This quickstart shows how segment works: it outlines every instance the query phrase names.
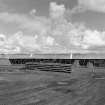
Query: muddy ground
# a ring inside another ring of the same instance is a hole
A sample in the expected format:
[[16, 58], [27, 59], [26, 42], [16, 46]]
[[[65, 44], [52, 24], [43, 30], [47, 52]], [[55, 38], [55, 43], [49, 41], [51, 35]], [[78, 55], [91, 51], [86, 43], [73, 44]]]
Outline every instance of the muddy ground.
[[18, 73], [0, 73], [0, 105], [105, 105], [105, 73], [101, 72], [94, 73], [90, 72], [85, 72], [61, 73], [57, 73], [49, 72], [37, 71], [32, 73], [30, 72], [22, 73], [16, 72]]

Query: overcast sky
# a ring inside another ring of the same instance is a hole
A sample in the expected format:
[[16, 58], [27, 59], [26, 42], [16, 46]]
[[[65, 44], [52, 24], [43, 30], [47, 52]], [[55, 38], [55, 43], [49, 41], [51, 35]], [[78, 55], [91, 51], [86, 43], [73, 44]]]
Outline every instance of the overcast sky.
[[100, 52], [105, 51], [105, 0], [0, 0], [0, 52], [3, 53], [13, 53], [32, 52], [37, 53], [35, 52], [50, 53], [59, 53], [63, 52], [66, 53], [72, 51], [93, 51]]

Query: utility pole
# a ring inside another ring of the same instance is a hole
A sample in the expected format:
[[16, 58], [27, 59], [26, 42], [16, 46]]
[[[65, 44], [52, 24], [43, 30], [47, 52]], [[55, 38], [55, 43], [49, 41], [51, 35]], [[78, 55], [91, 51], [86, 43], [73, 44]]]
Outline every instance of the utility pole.
[[31, 52], [30, 57], [33, 57], [33, 54]]
[[71, 49], [70, 58], [71, 60], [73, 58], [72, 51]]

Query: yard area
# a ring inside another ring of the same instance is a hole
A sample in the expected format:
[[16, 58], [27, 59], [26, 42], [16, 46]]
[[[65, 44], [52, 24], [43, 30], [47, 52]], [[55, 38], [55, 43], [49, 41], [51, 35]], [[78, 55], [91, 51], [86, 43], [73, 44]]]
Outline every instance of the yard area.
[[30, 72], [22, 73], [16, 72], [18, 73], [0, 73], [0, 105], [105, 105], [105, 81], [104, 76], [105, 78], [105, 73], [101, 73], [103, 72], [93, 74], [92, 72], [76, 73], [77, 72], [71, 73], [58, 73], [39, 71], [37, 71], [32, 73]]

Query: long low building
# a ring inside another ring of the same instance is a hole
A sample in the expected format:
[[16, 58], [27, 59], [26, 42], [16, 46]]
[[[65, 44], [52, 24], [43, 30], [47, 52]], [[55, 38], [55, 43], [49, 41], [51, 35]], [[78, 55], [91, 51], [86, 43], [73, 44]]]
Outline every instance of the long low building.
[[84, 54], [76, 53], [70, 53], [66, 54], [0, 54], [0, 65], [9, 65], [13, 64], [11, 65], [16, 64], [26, 64], [28, 62], [38, 62], [51, 63], [53, 63], [51, 62], [56, 63], [71, 64], [87, 66], [88, 65], [91, 63], [96, 66], [100, 66], [98, 65], [104, 66], [105, 64], [104, 65], [105, 61], [105, 55], [103, 52], [102, 54], [96, 53], [82, 53]]

